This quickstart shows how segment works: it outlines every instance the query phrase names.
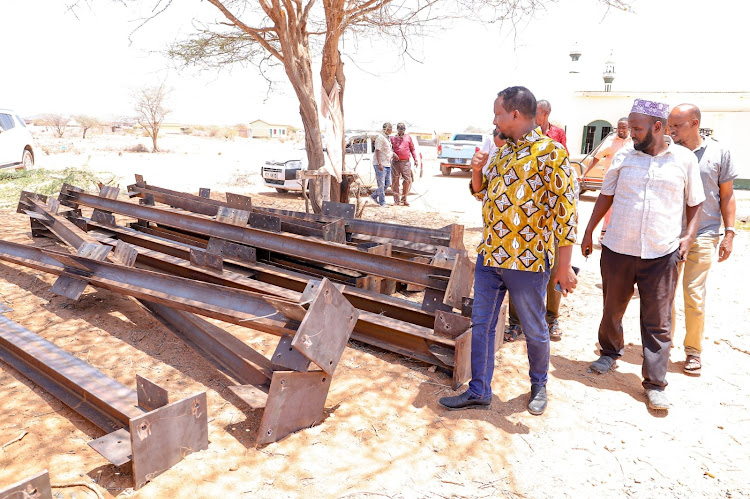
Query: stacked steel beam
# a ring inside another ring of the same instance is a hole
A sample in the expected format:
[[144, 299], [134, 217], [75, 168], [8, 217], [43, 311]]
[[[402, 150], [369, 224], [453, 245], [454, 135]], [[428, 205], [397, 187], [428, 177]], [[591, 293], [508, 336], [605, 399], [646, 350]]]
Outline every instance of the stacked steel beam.
[[[78, 299], [88, 285], [117, 291], [138, 301], [183, 340], [238, 383], [231, 390], [252, 409], [265, 408], [257, 443], [270, 443], [320, 420], [335, 367], [350, 338], [435, 365], [451, 376], [454, 389], [470, 378], [470, 329], [468, 297], [473, 281], [473, 268], [463, 247], [463, 228], [456, 225], [437, 230], [353, 219], [351, 207], [330, 202], [319, 215], [256, 207], [249, 197], [228, 193], [224, 202], [210, 199], [207, 188], [196, 196], [146, 184], [140, 175], [128, 189], [130, 197], [138, 197], [140, 203], [118, 200], [119, 189], [102, 185], [97, 196], [65, 184], [58, 198], [23, 192], [17, 210], [30, 216], [33, 236], [51, 236], [69, 247], [69, 251], [44, 249], [0, 240], [0, 259], [60, 276], [51, 290], [70, 299]], [[31, 347], [45, 341], [6, 321], [0, 328], [0, 356], [27, 375], [53, 380], [45, 386], [64, 401], [102, 427], [101, 414], [110, 433], [90, 444], [116, 464], [132, 460], [136, 488], [175, 463], [163, 458], [139, 458], [138, 462], [149, 462], [149, 472], [139, 473], [133, 437], [140, 413], [131, 410], [111, 413], [116, 402], [80, 387], [87, 377], [104, 376], [78, 360], [76, 375], [60, 373], [54, 356], [70, 355], [63, 352], [28, 354]], [[222, 328], [199, 317], [205, 316], [281, 337], [270, 360]], [[138, 376], [138, 398], [132, 405], [146, 411], [168, 408], [163, 390]], [[388, 296], [399, 286], [425, 290], [421, 305]], [[81, 399], [101, 401], [101, 405], [90, 409]], [[151, 396], [162, 401], [150, 405]]]

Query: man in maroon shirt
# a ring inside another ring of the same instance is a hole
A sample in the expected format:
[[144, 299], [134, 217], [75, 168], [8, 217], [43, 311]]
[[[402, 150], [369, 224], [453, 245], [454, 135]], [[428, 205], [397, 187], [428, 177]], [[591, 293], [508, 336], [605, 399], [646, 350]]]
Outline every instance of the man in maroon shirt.
[[[407, 198], [412, 180], [412, 175], [410, 165], [410, 156], [414, 158], [414, 164], [417, 168], [419, 160], [416, 153], [413, 140], [409, 135], [405, 133], [405, 123], [397, 123], [397, 135], [391, 137], [391, 142], [393, 147], [394, 157], [391, 170], [392, 180], [392, 188], [394, 200], [394, 205], [402, 204], [405, 206], [409, 206]], [[403, 188], [400, 193], [399, 179], [403, 176]]]
[[543, 134], [562, 144], [567, 152], [566, 135], [563, 129], [551, 124], [549, 121], [549, 117], [551, 112], [551, 104], [546, 100], [539, 100], [537, 103], [536, 124], [541, 127]]

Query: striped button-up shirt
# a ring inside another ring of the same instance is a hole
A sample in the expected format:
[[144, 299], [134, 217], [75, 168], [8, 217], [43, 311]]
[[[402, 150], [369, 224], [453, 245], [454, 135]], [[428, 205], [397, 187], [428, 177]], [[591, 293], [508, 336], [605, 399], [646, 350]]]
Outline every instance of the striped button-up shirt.
[[696, 155], [684, 146], [674, 144], [670, 137], [665, 137], [668, 147], [655, 157], [634, 149], [616, 157], [604, 178], [601, 194], [614, 196], [611, 219], [601, 244], [618, 253], [648, 259], [658, 258], [671, 253], [678, 248], [683, 226], [683, 217], [687, 206], [695, 206], [703, 202], [705, 198]]

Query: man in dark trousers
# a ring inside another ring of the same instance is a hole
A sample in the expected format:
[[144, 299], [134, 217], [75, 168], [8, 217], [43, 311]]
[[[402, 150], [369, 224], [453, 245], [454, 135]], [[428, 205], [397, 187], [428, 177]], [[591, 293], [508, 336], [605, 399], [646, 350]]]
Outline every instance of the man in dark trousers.
[[[392, 188], [394, 200], [394, 205], [402, 204], [405, 206], [409, 206], [407, 198], [412, 180], [412, 173], [410, 165], [410, 157], [413, 157], [415, 168], [419, 167], [419, 161], [411, 136], [405, 133], [405, 123], [397, 123], [397, 135], [391, 137], [391, 142], [393, 147], [394, 157], [391, 170], [392, 178]], [[399, 178], [403, 178], [403, 185], [401, 190], [399, 183]]]
[[[695, 154], [687, 148], [676, 144], [665, 134], [668, 112], [668, 104], [636, 99], [628, 119], [634, 149], [616, 158], [606, 175], [581, 244], [583, 254], [587, 256], [593, 249], [592, 232], [611, 206], [612, 212], [609, 227], [602, 241], [601, 269], [604, 306], [599, 330], [600, 358], [590, 365], [591, 370], [603, 375], [616, 366], [616, 359], [622, 356], [625, 348], [622, 319], [637, 284], [640, 297], [640, 317], [643, 354], [642, 376], [649, 407], [655, 410], [668, 410], [670, 404], [664, 392], [671, 345], [671, 313], [678, 276], [678, 263], [686, 257], [696, 236], [700, 210], [705, 197]], [[687, 222], [687, 229], [683, 236], [683, 216]]]

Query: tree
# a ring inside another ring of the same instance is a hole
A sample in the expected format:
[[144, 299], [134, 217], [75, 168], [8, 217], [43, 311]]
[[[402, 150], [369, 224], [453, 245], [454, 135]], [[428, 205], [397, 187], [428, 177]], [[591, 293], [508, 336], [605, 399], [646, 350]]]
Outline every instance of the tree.
[[[263, 76], [269, 67], [281, 64], [300, 104], [300, 112], [305, 132], [305, 142], [310, 168], [317, 169], [325, 164], [317, 102], [313, 88], [311, 40], [323, 37], [320, 77], [323, 91], [329, 96], [337, 89], [340, 106], [333, 117], [343, 124], [345, 79], [343, 59], [339, 48], [341, 40], [348, 31], [355, 37], [374, 34], [395, 38], [403, 56], [409, 55], [410, 37], [420, 33], [426, 26], [457, 17], [471, 18], [483, 22], [508, 22], [514, 26], [520, 18], [527, 18], [556, 0], [322, 0], [208, 0], [219, 12], [223, 19], [214, 21], [194, 20], [196, 31], [186, 39], [172, 44], [166, 53], [187, 67], [193, 65], [213, 69], [239, 64], [255, 63]], [[151, 16], [141, 21], [141, 26], [167, 9], [172, 1], [152, 0], [154, 4]], [[608, 7], [627, 10], [630, 0], [595, 0]], [[314, 211], [320, 211], [319, 192], [314, 189], [312, 197]], [[338, 194], [338, 185], [332, 182], [332, 199]], [[342, 137], [341, 158], [343, 163], [344, 146]]]
[[73, 118], [78, 122], [79, 126], [82, 131], [82, 138], [85, 139], [87, 131], [92, 128], [96, 127], [101, 126], [100, 121], [96, 118], [91, 116], [83, 115], [78, 115]]
[[136, 117], [136, 121], [145, 129], [148, 135], [152, 140], [153, 148], [153, 152], [158, 152], [157, 141], [161, 125], [164, 119], [171, 111], [166, 106], [166, 99], [172, 90], [166, 88], [163, 83], [158, 86], [148, 86], [137, 89], [134, 93]]
[[52, 128], [55, 134], [58, 138], [62, 138], [68, 125], [70, 121], [70, 118], [59, 114], [48, 114], [43, 117], [44, 125]]

